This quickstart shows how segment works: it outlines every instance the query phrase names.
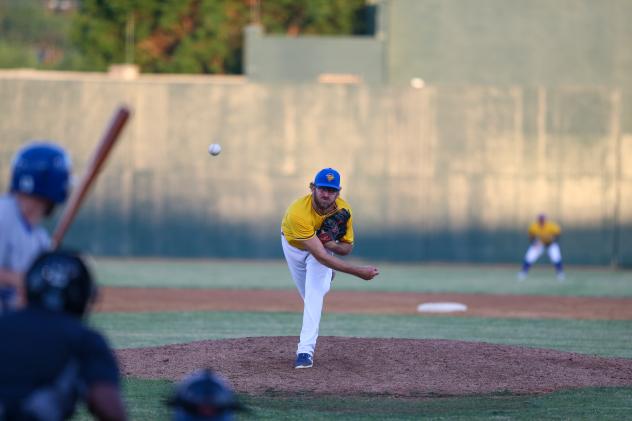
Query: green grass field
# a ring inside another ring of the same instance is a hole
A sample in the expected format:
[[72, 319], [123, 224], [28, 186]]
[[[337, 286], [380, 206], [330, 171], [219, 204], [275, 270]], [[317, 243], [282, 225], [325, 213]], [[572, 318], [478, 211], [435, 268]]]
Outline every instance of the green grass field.
[[[368, 283], [345, 274], [338, 274], [334, 288], [341, 290], [440, 292], [582, 296], [610, 296], [617, 297], [632, 296], [632, 271], [612, 271], [603, 269], [567, 267], [567, 281], [563, 283], [556, 282], [552, 267], [543, 264], [535, 267], [525, 282], [516, 282], [516, 273], [519, 267], [497, 266], [433, 265], [378, 264], [381, 274]], [[96, 258], [93, 262], [100, 284], [110, 286], [252, 289], [294, 289], [285, 261], [205, 260], [121, 260]]]
[[[416, 316], [329, 314], [325, 313], [322, 318], [320, 336], [337, 336], [422, 339], [450, 339], [526, 346], [605, 356], [632, 358], [632, 321], [572, 320], [549, 320]], [[107, 333], [115, 348], [132, 348], [191, 342], [199, 340], [265, 336], [297, 336], [301, 321], [301, 314], [295, 313], [191, 312], [167, 313], [117, 313], [93, 315], [91, 319], [96, 326]]]
[[[544, 395], [526, 396], [508, 394], [462, 397], [441, 397], [417, 399], [398, 399], [387, 396], [360, 396], [342, 399], [336, 397], [293, 395], [240, 396], [254, 412], [238, 417], [242, 419], [296, 420], [345, 419], [356, 420], [411, 419], [580, 419], [632, 419], [632, 388], [593, 388], [568, 390]], [[632, 321], [478, 318], [431, 316], [324, 314], [321, 326], [321, 336], [335, 336], [456, 339], [545, 348], [604, 356], [632, 358]], [[566, 283], [557, 283], [550, 267], [543, 265], [536, 267], [529, 279], [521, 283], [515, 282], [515, 267], [444, 265], [398, 265], [382, 264], [380, 277], [369, 283], [344, 275], [337, 277], [333, 288], [352, 290], [437, 292], [632, 297], [632, 273], [569, 267]], [[165, 312], [161, 313], [101, 313], [92, 315], [90, 321], [105, 333], [116, 348], [143, 347], [200, 340], [260, 336], [296, 336], [300, 327], [300, 313], [207, 312]], [[250, 261], [188, 261], [95, 259], [93, 264], [101, 285], [117, 286], [250, 289], [294, 289], [284, 262]], [[167, 420], [168, 411], [161, 401], [171, 390], [171, 382], [126, 378], [124, 383], [126, 400], [133, 420]], [[75, 419], [89, 419], [83, 412]]]
[[[559, 392], [543, 395], [495, 395], [464, 397], [443, 397], [420, 399], [401, 399], [386, 397], [359, 397], [352, 398], [293, 396], [240, 396], [240, 400], [245, 403], [251, 412], [239, 415], [237, 419], [252, 420], [359, 420], [511, 420], [628, 420], [632, 411], [632, 388], [586, 388]], [[135, 420], [169, 420], [169, 410], [157, 400], [155, 396], [167, 396], [171, 391], [172, 385], [166, 381], [127, 379], [124, 384], [125, 395], [129, 403], [130, 417]], [[84, 410], [74, 418], [81, 421], [90, 419]]]

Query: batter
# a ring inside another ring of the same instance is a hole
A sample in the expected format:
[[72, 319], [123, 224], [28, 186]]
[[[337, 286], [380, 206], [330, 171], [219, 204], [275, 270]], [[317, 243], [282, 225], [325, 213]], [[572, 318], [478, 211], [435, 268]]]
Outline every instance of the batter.
[[39, 254], [50, 247], [50, 238], [48, 233], [41, 225], [42, 221], [52, 213], [55, 206], [65, 201], [69, 192], [70, 170], [70, 159], [64, 150], [58, 146], [50, 143], [32, 143], [22, 148], [16, 155], [13, 161], [10, 190], [8, 194], [0, 196], [0, 315], [17, 306], [17, 289], [22, 285], [24, 273]]

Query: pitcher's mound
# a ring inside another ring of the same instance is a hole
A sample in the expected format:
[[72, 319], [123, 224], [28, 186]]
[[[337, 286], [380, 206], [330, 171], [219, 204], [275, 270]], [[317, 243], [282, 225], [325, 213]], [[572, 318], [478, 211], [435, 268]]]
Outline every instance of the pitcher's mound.
[[564, 388], [632, 385], [632, 360], [617, 358], [605, 358], [551, 350], [463, 341], [324, 337], [319, 338], [313, 368], [297, 370], [293, 366], [297, 341], [297, 337], [257, 337], [222, 340], [212, 340], [183, 344], [137, 349], [126, 349], [117, 351], [123, 374], [134, 377], [177, 380], [195, 369], [209, 367], [223, 374], [238, 392], [251, 394], [274, 393], [302, 393], [350, 395], [383, 394], [400, 397], [483, 394], [502, 392], [521, 394], [549, 392]]

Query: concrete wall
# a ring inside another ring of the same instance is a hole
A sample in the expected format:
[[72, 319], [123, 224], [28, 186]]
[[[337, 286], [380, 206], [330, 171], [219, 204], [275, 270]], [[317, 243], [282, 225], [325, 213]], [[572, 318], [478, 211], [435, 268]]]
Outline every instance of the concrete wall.
[[353, 83], [384, 83], [383, 43], [373, 37], [365, 36], [306, 36], [293, 37], [264, 34], [260, 26], [249, 26], [245, 30], [244, 72], [250, 80], [269, 83], [316, 82], [324, 75], [350, 76], [354, 78]]
[[306, 36], [294, 37], [266, 35], [254, 26], [245, 31], [245, 73], [250, 79], [265, 82], [313, 82], [322, 73], [355, 74], [365, 83], [408, 85], [413, 78], [419, 78], [432, 85], [554, 86], [606, 86], [632, 89], [632, 24], [632, 3], [628, 0], [413, 0], [374, 0], [376, 31], [373, 37], [327, 36]]
[[512, 85], [537, 86], [599, 85], [632, 88], [632, 24], [632, 3], [628, 0], [478, 0], [381, 0], [379, 13], [382, 31], [386, 34], [385, 45], [387, 67], [386, 78], [392, 84], [406, 84], [413, 78], [420, 78], [431, 84], [447, 84], [508, 86]]
[[[563, 252], [569, 262], [595, 264], [632, 263], [632, 158], [631, 95], [615, 89], [596, 87], [554, 88], [429, 87], [421, 89], [352, 85], [262, 85], [237, 79], [146, 77], [133, 81], [112, 80], [105, 77], [50, 74], [26, 77], [10, 72], [0, 76], [0, 182], [7, 186], [11, 156], [27, 138], [55, 138], [71, 151], [80, 176], [115, 106], [124, 101], [134, 109], [134, 116], [68, 236], [68, 243], [97, 254], [134, 255], [280, 257], [279, 227], [285, 208], [294, 198], [307, 193], [309, 181], [320, 168], [333, 165], [342, 173], [343, 195], [353, 204], [357, 235], [356, 256], [381, 259], [498, 262], [519, 262], [526, 246], [525, 229], [538, 212], [544, 211], [563, 225]], [[222, 143], [223, 153], [211, 158], [205, 150], [213, 142]]]

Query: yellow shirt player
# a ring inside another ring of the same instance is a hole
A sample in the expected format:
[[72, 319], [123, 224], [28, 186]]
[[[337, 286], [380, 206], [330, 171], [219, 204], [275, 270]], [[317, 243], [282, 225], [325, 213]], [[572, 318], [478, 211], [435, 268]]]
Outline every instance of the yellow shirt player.
[[558, 280], [563, 281], [565, 278], [560, 247], [557, 241], [561, 233], [560, 225], [548, 219], [545, 214], [540, 214], [535, 222], [530, 225], [528, 230], [528, 234], [530, 245], [525, 255], [522, 268], [518, 274], [518, 280], [524, 280], [526, 277], [530, 268], [537, 260], [545, 250], [546, 250], [551, 261], [554, 265], [556, 270]]
[[561, 232], [559, 225], [552, 221], [546, 219], [546, 215], [540, 215], [537, 220], [531, 224], [528, 230], [528, 234], [530, 242], [536, 241], [540, 241], [546, 246], [551, 245], [559, 236]]
[[[291, 275], [304, 304], [302, 327], [294, 367], [298, 368], [308, 368], [313, 366], [313, 356], [317, 339], [324, 298], [330, 288], [335, 270], [344, 272], [368, 281], [379, 274], [379, 270], [373, 266], [360, 266], [351, 264], [335, 256], [350, 254], [353, 248], [354, 234], [352, 223], [352, 210], [348, 203], [340, 197], [340, 174], [332, 168], [325, 168], [317, 173], [314, 180], [310, 185], [311, 193], [296, 200], [288, 207], [281, 224], [283, 252]], [[327, 239], [318, 235], [318, 231], [326, 218], [332, 215], [349, 212], [345, 234], [337, 240]]]
[[[335, 200], [335, 205], [330, 212], [323, 214], [319, 214], [313, 206], [313, 193], [300, 198], [290, 205], [282, 221], [281, 228], [285, 238], [289, 244], [302, 250], [306, 250], [303, 242], [315, 236], [318, 230], [326, 218], [341, 209], [346, 209], [352, 214], [351, 206], [344, 200], [338, 196]], [[346, 234], [339, 241], [346, 243], [353, 244], [353, 233], [352, 216], [348, 221]]]

